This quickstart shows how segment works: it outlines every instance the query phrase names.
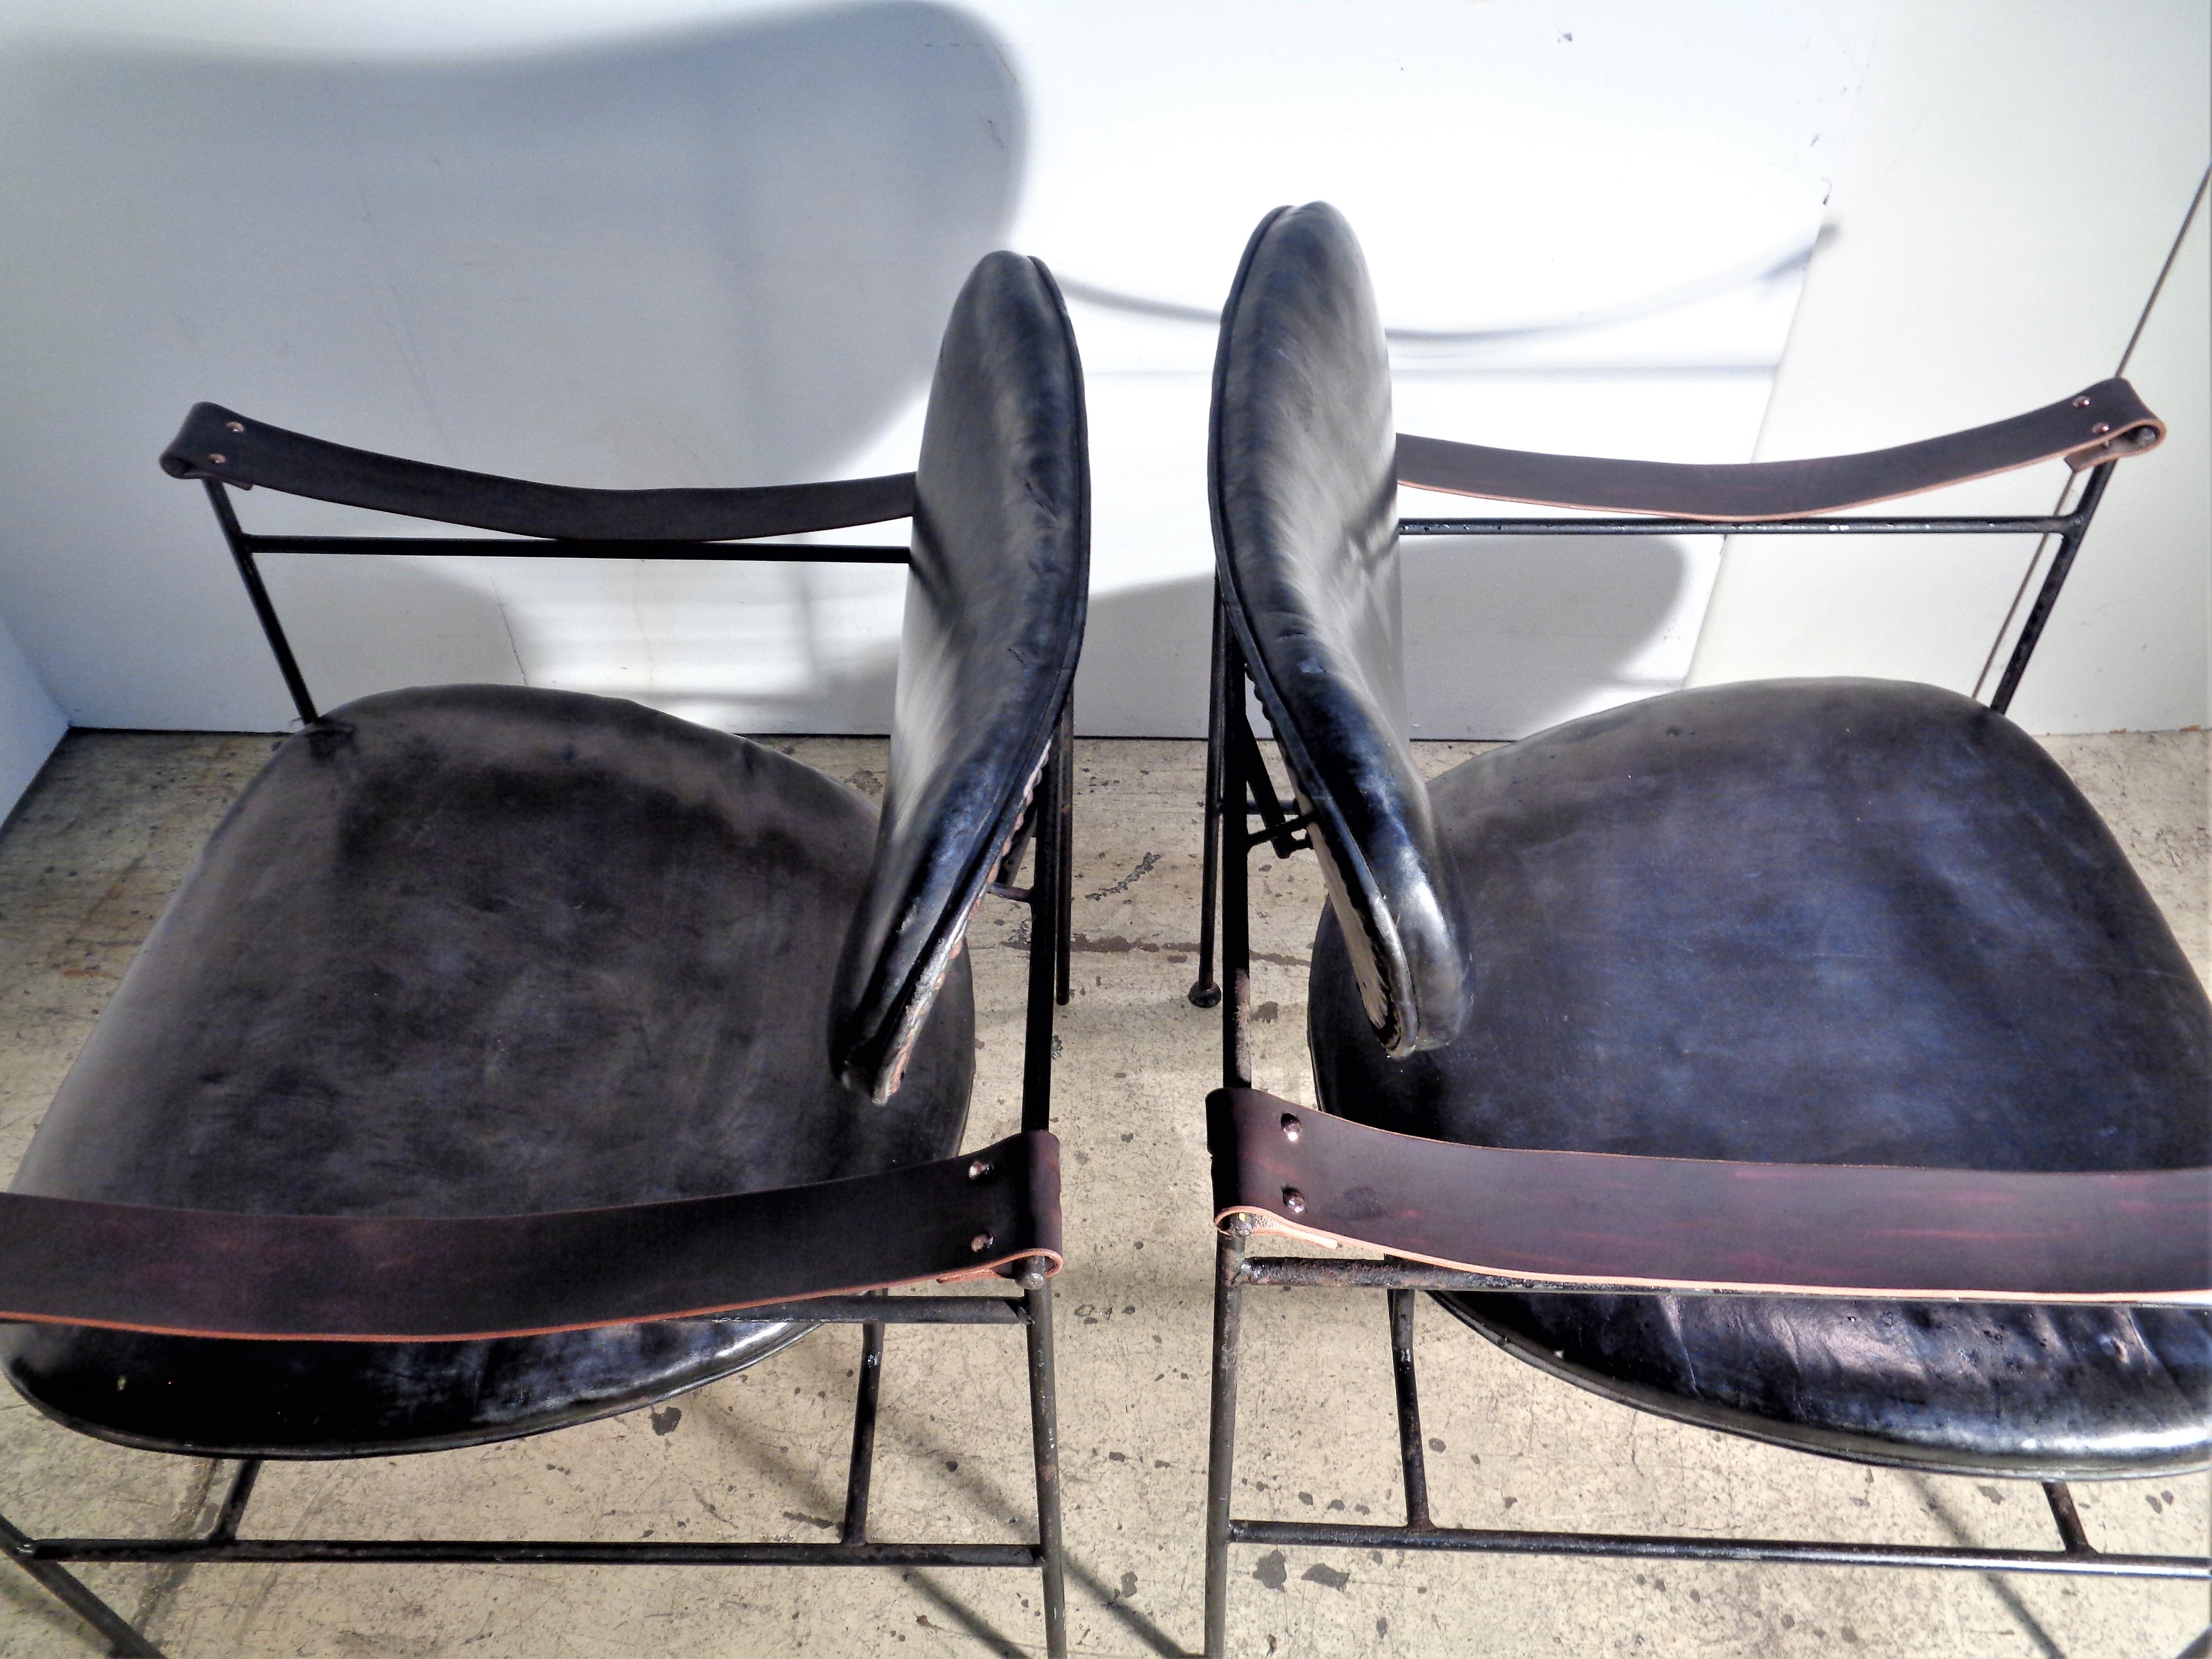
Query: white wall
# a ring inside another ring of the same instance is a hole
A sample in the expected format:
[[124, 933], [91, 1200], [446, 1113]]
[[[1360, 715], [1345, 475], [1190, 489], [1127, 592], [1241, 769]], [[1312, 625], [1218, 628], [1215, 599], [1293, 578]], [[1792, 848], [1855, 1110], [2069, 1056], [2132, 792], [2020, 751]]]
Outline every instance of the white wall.
[[[1833, 232], [1813, 262], [1758, 449], [1762, 459], [1867, 449], [1992, 420], [2053, 400], [2116, 372], [2206, 169], [2212, 9], [2194, 0], [2105, 7], [2066, 0], [1918, 0], [1890, 7], [1869, 64], [1828, 214]], [[2201, 224], [2129, 368], [2176, 429], [2166, 450], [2121, 468], [2014, 711], [2033, 730], [2172, 727], [2206, 719], [2206, 347]], [[1775, 538], [1732, 543], [1695, 657], [1696, 682], [1805, 673], [1874, 673], [1971, 690], [1982, 677], [2035, 550], [2027, 539], [1888, 538], [1839, 544]], [[2068, 478], [2058, 464], [1923, 497], [1929, 511], [2051, 511]]]
[[[1097, 592], [1078, 714], [1086, 732], [1195, 732], [1200, 726], [1208, 554], [1201, 468], [1211, 321], [1253, 221], [1279, 202], [1334, 199], [1365, 239], [1389, 323], [1461, 337], [1401, 343], [1401, 425], [1446, 436], [1668, 458], [1741, 460], [1751, 452], [1876, 11], [1872, 0], [1537, 0], [1036, 6], [1017, 0], [767, 6], [748, 0], [0, 0], [0, 291], [16, 321], [0, 343], [0, 607], [70, 717], [84, 725], [274, 727], [289, 712], [197, 491], [160, 477], [152, 459], [190, 401], [211, 397], [282, 425], [447, 464], [600, 485], [738, 483], [908, 466], [939, 319], [967, 264], [994, 245], [1040, 253], [1069, 284], [1091, 386]], [[392, 562], [270, 565], [312, 678], [326, 701], [410, 679], [527, 679], [622, 693], [741, 730], [879, 730], [886, 716], [900, 579], [878, 571]], [[1408, 554], [1412, 715], [1425, 735], [1505, 735], [1680, 680], [1718, 549], [1652, 538], [1595, 552], [1586, 542], [1421, 547]], [[252, 496], [242, 505], [259, 525], [336, 528], [350, 515]]]
[[67, 728], [67, 720], [46, 691], [0, 619], [0, 822], [4, 822]]

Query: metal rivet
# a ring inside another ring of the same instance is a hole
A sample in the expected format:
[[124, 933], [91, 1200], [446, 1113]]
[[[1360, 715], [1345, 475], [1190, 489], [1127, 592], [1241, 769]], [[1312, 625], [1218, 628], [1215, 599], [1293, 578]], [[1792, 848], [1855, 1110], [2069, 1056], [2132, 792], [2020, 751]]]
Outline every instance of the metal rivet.
[[227, 423], [227, 429], [235, 434], [243, 434], [246, 429], [242, 422], [234, 421]]
[[2092, 400], [2087, 394], [2077, 397], [2072, 400], [2072, 406], [2078, 408], [2085, 408], [2089, 407]]
[[1306, 1201], [1302, 1191], [1294, 1188], [1285, 1188], [1282, 1194], [1283, 1203], [1286, 1210], [1293, 1215], [1303, 1213], [1306, 1206]]
[[1281, 1118], [1281, 1129], [1286, 1139], [1294, 1143], [1299, 1140], [1302, 1132], [1302, 1127], [1299, 1120], [1295, 1115], [1286, 1113]]
[[208, 459], [212, 464], [218, 465], [227, 464], [227, 457], [220, 453], [211, 453]]
[[994, 1169], [992, 1163], [985, 1158], [978, 1158], [972, 1160], [968, 1168], [968, 1177], [972, 1182], [980, 1182], [990, 1176]]
[[2092, 435], [2103, 435], [2110, 433], [2112, 429], [2111, 424], [2107, 422], [2097, 422], [2091, 428]]
[[974, 1236], [970, 1242], [971, 1253], [981, 1254], [989, 1249], [994, 1242], [994, 1234], [983, 1232]]

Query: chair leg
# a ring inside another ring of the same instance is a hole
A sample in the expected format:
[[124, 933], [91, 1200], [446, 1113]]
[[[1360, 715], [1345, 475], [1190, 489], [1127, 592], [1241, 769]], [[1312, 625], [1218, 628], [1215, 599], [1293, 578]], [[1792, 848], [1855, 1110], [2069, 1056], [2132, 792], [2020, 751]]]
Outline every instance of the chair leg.
[[1242, 1287], [1236, 1282], [1252, 1224], [1250, 1217], [1239, 1214], [1220, 1237], [1217, 1258], [1205, 1552], [1205, 1606], [1204, 1653], [1206, 1659], [1225, 1659], [1229, 1529], [1232, 1496]]
[[0, 1517], [0, 1545], [33, 1579], [96, 1630], [107, 1643], [110, 1653], [136, 1659], [165, 1659], [162, 1651], [77, 1578], [55, 1563], [33, 1559], [27, 1553], [32, 1540], [3, 1517]]
[[863, 1325], [863, 1348], [856, 1391], [853, 1435], [849, 1457], [848, 1492], [840, 1536], [842, 1543], [854, 1544], [867, 1542], [868, 1516], [884, 1352], [884, 1326], [879, 1322]]
[[1413, 1341], [1416, 1291], [1394, 1288], [1387, 1291], [1403, 1477], [1407, 1527], [1425, 1530], [1431, 1528]]
[[1065, 1575], [1054, 1354], [1052, 1288], [1041, 1263], [1034, 1263], [1021, 1277], [1027, 1315], [1026, 1332], [1033, 1444], [1037, 1497], [1038, 1536], [1048, 1659], [1065, 1659], [1066, 1650]]

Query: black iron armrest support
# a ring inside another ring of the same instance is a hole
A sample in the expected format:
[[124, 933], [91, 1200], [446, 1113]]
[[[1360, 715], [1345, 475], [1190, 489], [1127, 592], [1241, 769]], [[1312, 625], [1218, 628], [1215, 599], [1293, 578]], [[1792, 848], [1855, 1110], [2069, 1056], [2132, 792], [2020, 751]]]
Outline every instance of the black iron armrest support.
[[977, 1277], [1041, 1260], [1056, 1272], [1062, 1257], [1057, 1139], [1030, 1132], [971, 1153], [848, 1179], [752, 1193], [598, 1209], [468, 1218], [287, 1216], [168, 1209], [0, 1194], [0, 1321], [88, 1325], [178, 1335], [356, 1341], [465, 1341], [714, 1314], [918, 1282]]
[[2186, 1170], [2049, 1173], [1742, 1163], [1476, 1146], [1393, 1133], [1300, 1106], [1254, 1089], [1231, 1088], [1208, 1097], [1217, 1218], [1253, 1216], [1255, 1229], [1321, 1243], [1361, 1245], [1471, 1278], [1450, 1288], [1651, 1291], [2212, 1306], [2212, 1170]]
[[2165, 436], [2165, 426], [2123, 379], [2100, 382], [2072, 398], [2011, 419], [1908, 445], [1857, 454], [1804, 460], [1698, 465], [1559, 455], [1462, 444], [1402, 434], [1397, 440], [1397, 477], [1401, 485], [1558, 507], [1650, 514], [1719, 525], [1800, 519], [1900, 497], [2059, 458], [2077, 471], [2154, 447]]
[[604, 542], [716, 542], [842, 528], [911, 516], [915, 504], [914, 475], [741, 489], [593, 489], [516, 480], [395, 458], [323, 441], [253, 421], [210, 402], [196, 404], [160, 460], [169, 475], [282, 492], [407, 516], [528, 537]]

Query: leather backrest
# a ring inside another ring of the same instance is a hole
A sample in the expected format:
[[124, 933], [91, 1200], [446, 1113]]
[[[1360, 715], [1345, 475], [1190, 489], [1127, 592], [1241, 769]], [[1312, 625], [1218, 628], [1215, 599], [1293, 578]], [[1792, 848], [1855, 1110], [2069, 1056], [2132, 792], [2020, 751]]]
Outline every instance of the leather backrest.
[[1395, 503], [1395, 439], [1385, 342], [1361, 252], [1345, 219], [1325, 203], [1273, 212], [1253, 234], [1223, 317], [1215, 370], [1209, 477], [1220, 581], [1259, 696], [1315, 833], [1314, 842], [1358, 972], [1366, 1013], [1394, 1056], [1448, 1042], [1463, 1017], [1465, 969], [1449, 878], [1423, 782], [1405, 735]]
[[848, 1085], [881, 1102], [895, 1089], [909, 1048], [1039, 774], [1073, 677], [1085, 620], [1088, 573], [1089, 497], [1085, 408], [1077, 349], [1057, 288], [1041, 262], [1000, 251], [979, 263], [954, 303], [931, 391], [916, 479], [916, 504], [887, 786], [872, 874], [847, 939], [838, 975], [831, 1060]]

